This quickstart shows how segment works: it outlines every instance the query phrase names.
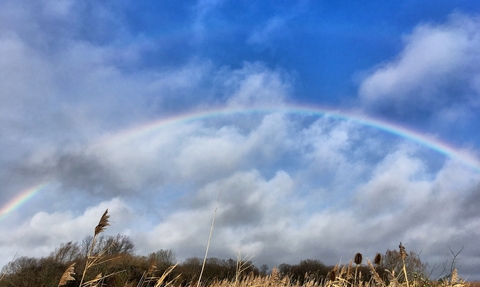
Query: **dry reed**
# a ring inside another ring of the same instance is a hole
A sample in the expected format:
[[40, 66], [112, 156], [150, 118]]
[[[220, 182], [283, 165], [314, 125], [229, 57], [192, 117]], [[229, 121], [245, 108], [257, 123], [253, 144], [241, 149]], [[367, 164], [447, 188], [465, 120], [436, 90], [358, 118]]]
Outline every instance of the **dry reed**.
[[71, 275], [75, 275], [74, 270], [75, 263], [72, 263], [65, 271], [62, 276], [59, 282], [58, 286], [63, 286], [67, 284], [69, 282], [67, 281], [72, 281], [76, 279]]
[[95, 247], [96, 241], [98, 235], [105, 230], [106, 226], [109, 226], [109, 219], [110, 215], [108, 215], [108, 208], [101, 217], [98, 224], [94, 230], [94, 235], [90, 247], [88, 251], [84, 269], [82, 275], [79, 286], [81, 287], [88, 286], [97, 286], [105, 277], [101, 276], [98, 278], [99, 275], [93, 279], [84, 283], [85, 277], [87, 273], [88, 269], [94, 266], [105, 263], [114, 259], [110, 258], [111, 259], [104, 259], [104, 253], [112, 246], [107, 246], [106, 249], [100, 251], [99, 254], [91, 255]]

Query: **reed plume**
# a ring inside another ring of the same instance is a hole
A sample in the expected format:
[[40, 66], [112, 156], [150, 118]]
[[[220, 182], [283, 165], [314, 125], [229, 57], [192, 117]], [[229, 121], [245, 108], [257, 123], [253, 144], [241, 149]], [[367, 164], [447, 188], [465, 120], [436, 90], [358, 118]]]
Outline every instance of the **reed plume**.
[[110, 225], [109, 223], [109, 219], [110, 215], [108, 215], [108, 209], [107, 209], [102, 216], [98, 224], [95, 228], [94, 236], [96, 237], [98, 234], [104, 231], [105, 227]]
[[71, 275], [75, 275], [74, 270], [75, 263], [72, 263], [65, 271], [62, 276], [59, 282], [58, 286], [62, 286], [66, 285], [68, 281], [73, 281], [76, 279]]
[[97, 256], [92, 256], [92, 252], [94, 249], [96, 241], [98, 235], [105, 230], [106, 226], [109, 226], [109, 219], [110, 215], [108, 215], [108, 208], [101, 217], [98, 224], [95, 228], [94, 233], [94, 235], [92, 239], [92, 242], [88, 251], [84, 270], [83, 271], [81, 280], [79, 286], [82, 286], [87, 270], [91, 267], [95, 265], [100, 264], [99, 262], [102, 258], [102, 256], [106, 250], [104, 250]]

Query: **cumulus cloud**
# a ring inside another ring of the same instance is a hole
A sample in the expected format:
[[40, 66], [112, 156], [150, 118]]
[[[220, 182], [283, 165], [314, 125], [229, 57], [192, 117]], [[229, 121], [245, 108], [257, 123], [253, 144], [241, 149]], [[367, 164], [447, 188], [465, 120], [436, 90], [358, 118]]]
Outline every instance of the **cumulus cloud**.
[[478, 105], [480, 95], [477, 85], [480, 72], [479, 68], [480, 58], [480, 22], [478, 18], [454, 13], [446, 24], [421, 24], [409, 35], [404, 38], [404, 49], [395, 60], [383, 64], [373, 70], [361, 83], [359, 90], [360, 98], [365, 105], [372, 109], [377, 109], [393, 115], [400, 115], [420, 113], [442, 117], [448, 117], [447, 121], [456, 120], [473, 111]]
[[44, 212], [38, 212], [15, 229], [2, 225], [0, 228], [2, 231], [0, 237], [0, 249], [3, 255], [1, 260], [13, 260], [15, 255], [20, 256], [46, 256], [62, 243], [73, 241], [80, 241], [87, 236], [92, 235], [95, 227], [103, 213], [108, 209], [114, 223], [108, 230], [109, 234], [114, 234], [118, 233], [129, 234], [129, 224], [134, 216], [130, 207], [122, 200], [118, 198], [114, 198], [94, 206], [88, 207], [84, 210], [82, 214], [75, 214], [69, 210], [58, 211], [50, 213]]
[[[132, 187], [131, 193], [118, 193], [120, 197], [91, 208], [90, 197], [78, 201], [83, 207], [78, 215], [61, 211], [39, 212], [21, 222], [18, 236], [34, 238], [33, 242], [20, 242], [24, 251], [33, 243], [38, 247], [34, 254], [45, 254], [61, 241], [78, 240], [94, 226], [102, 209], [111, 208], [113, 226], [119, 225], [116, 230], [131, 235], [139, 253], [144, 254], [163, 248], [173, 248], [180, 260], [192, 256], [202, 256], [207, 242], [209, 229], [218, 198], [218, 208], [210, 255], [223, 258], [234, 257], [239, 250], [244, 254], [255, 255], [256, 261], [274, 266], [284, 262], [293, 263], [306, 258], [317, 258], [330, 264], [349, 258], [356, 252], [371, 254], [394, 248], [399, 241], [408, 242], [410, 250], [429, 250], [421, 254], [432, 260], [441, 260], [436, 254], [451, 244], [460, 242], [475, 232], [477, 216], [471, 209], [461, 209], [465, 202], [454, 198], [470, 198], [474, 202], [479, 180], [478, 174], [452, 161], [433, 173], [425, 168], [426, 160], [415, 151], [422, 148], [406, 144], [387, 146], [380, 150], [375, 147], [386, 143], [382, 137], [372, 139], [367, 143], [358, 143], [362, 137], [367, 137], [375, 132], [353, 123], [324, 118], [306, 124], [297, 118], [282, 114], [271, 114], [258, 117], [255, 124], [246, 129], [227, 120], [199, 121], [191, 123], [178, 123], [151, 133], [91, 146], [89, 151], [105, 170], [118, 176], [118, 185]], [[66, 235], [37, 231], [49, 221], [60, 227], [58, 232]], [[89, 187], [79, 185], [74, 188], [63, 185], [65, 189], [82, 190], [73, 193], [81, 199]], [[108, 178], [99, 176], [99, 183], [109, 187]], [[82, 172], [71, 172], [71, 177], [77, 176], [81, 179]], [[80, 226], [70, 233], [68, 226]], [[433, 236], [424, 236], [426, 228]], [[466, 250], [475, 252], [475, 247], [469, 246]], [[67, 178], [59, 177], [60, 181], [70, 182]], [[378, 141], [371, 147], [367, 146], [374, 141]], [[91, 178], [85, 181], [96, 184]], [[189, 180], [195, 184], [184, 185]]]
[[245, 63], [243, 68], [232, 72], [224, 80], [224, 84], [227, 90], [231, 92], [227, 100], [227, 106], [235, 108], [242, 108], [268, 106], [277, 106], [285, 103], [292, 91], [291, 80], [286, 74], [279, 71], [272, 71], [260, 63]]
[[[357, 189], [352, 198], [346, 197], [341, 198], [343, 209], [336, 205], [319, 208], [322, 203], [333, 199], [327, 196], [318, 201], [316, 210], [311, 208], [310, 195], [302, 195], [299, 191], [304, 183], [291, 174], [280, 170], [269, 181], [258, 171], [237, 172], [225, 178], [207, 184], [179, 210], [168, 216], [150, 233], [139, 239], [145, 248], [166, 247], [175, 249], [180, 257], [197, 255], [205, 246], [217, 196], [220, 191], [220, 197], [210, 255], [225, 258], [232, 257], [238, 252], [253, 254], [260, 260], [273, 266], [285, 262], [293, 263], [297, 260], [314, 257], [332, 264], [343, 258], [349, 258], [357, 251], [372, 255], [397, 245], [399, 241], [408, 242], [410, 250], [426, 250], [421, 254], [436, 263], [440, 258], [437, 254], [450, 244], [457, 246], [465, 232], [472, 232], [473, 219], [465, 220], [466, 225], [454, 225], [460, 220], [457, 214], [463, 204], [454, 198], [474, 193], [477, 187], [478, 175], [463, 171], [458, 179], [456, 192], [452, 191], [449, 178], [454, 177], [458, 170], [457, 164], [449, 163], [433, 178], [426, 174], [421, 161], [405, 147], [400, 147], [379, 163], [369, 179]], [[468, 250], [475, 251], [475, 246], [469, 246]], [[393, 177], [392, 183], [384, 177]], [[173, 236], [161, 236], [168, 233]], [[430, 230], [426, 237], [425, 230]]]
[[[212, 252], [223, 257], [233, 257], [240, 251], [252, 254], [258, 253], [267, 248], [264, 241], [264, 237], [280, 234], [283, 228], [289, 225], [291, 210], [296, 205], [285, 205], [293, 191], [294, 183], [291, 177], [285, 171], [278, 171], [273, 178], [267, 180], [256, 170], [242, 172], [236, 172], [229, 176], [207, 184], [201, 189], [189, 203], [183, 205], [184, 210], [178, 211], [169, 216], [156, 227], [145, 239], [150, 246], [168, 246], [175, 249], [180, 256], [190, 256], [203, 249], [207, 241], [209, 228], [218, 196], [218, 209], [214, 236], [212, 240]], [[161, 236], [166, 233], [172, 236]]]
[[[99, 194], [112, 194], [127, 193], [172, 176], [168, 167], [157, 169], [158, 161], [163, 161], [181, 168], [184, 179], [202, 169], [212, 171], [235, 169], [244, 153], [239, 143], [252, 144], [260, 134], [252, 135], [252, 139], [245, 139], [226, 128], [218, 132], [216, 138], [206, 139], [201, 136], [208, 128], [183, 125], [171, 139], [165, 134], [119, 145], [99, 148], [96, 143], [108, 132], [173, 114], [221, 106], [244, 107], [281, 103], [290, 91], [290, 82], [283, 72], [270, 70], [261, 63], [246, 63], [241, 68], [216, 67], [209, 61], [194, 60], [178, 67], [143, 69], [134, 74], [124, 67], [125, 60], [135, 66], [142, 53], [142, 46], [150, 43], [132, 43], [127, 40], [133, 36], [126, 33], [115, 43], [104, 45], [90, 38], [80, 37], [79, 26], [88, 19], [100, 21], [87, 6], [81, 6], [85, 13], [75, 14], [75, 5], [69, 2], [56, 5], [44, 2], [22, 8], [19, 2], [6, 2], [10, 12], [0, 34], [0, 50], [10, 56], [1, 58], [0, 122], [3, 135], [0, 139], [0, 146], [6, 153], [0, 160], [5, 169], [0, 171], [0, 179], [14, 186], [2, 195], [9, 199], [27, 175], [30, 181], [58, 178], [66, 189], [84, 190]], [[114, 26], [113, 31], [122, 30], [121, 22], [107, 17], [106, 21]], [[46, 25], [44, 30], [37, 28], [46, 21], [54, 21], [59, 25]], [[166, 148], [172, 154], [160, 153], [152, 156], [151, 152]], [[204, 167], [212, 158], [217, 158], [215, 166]], [[64, 28], [57, 37], [50, 37], [60, 26]], [[115, 7], [105, 8], [107, 14], [114, 13]], [[56, 49], [43, 49], [44, 45], [54, 45]], [[198, 145], [204, 146], [204, 152], [199, 154]], [[179, 139], [187, 136], [191, 137], [187, 142]], [[178, 149], [170, 150], [171, 145], [177, 145]], [[32, 14], [35, 9], [44, 13]], [[264, 148], [273, 151], [274, 146]], [[21, 21], [28, 16], [29, 22]], [[41, 39], [51, 41], [46, 44]]]

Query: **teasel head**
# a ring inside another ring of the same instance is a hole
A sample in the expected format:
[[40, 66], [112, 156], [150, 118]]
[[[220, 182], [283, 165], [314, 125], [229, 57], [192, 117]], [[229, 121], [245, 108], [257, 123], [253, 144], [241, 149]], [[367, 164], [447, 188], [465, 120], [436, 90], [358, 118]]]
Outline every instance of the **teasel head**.
[[401, 241], [399, 247], [401, 257], [403, 258], [401, 259], [405, 259], [408, 255], [406, 252], [405, 248], [402, 244]]
[[382, 255], [379, 253], [377, 253], [374, 259], [374, 264], [378, 266], [381, 265], [382, 259]]
[[356, 265], [360, 265], [362, 262], [363, 257], [361, 253], [357, 253], [354, 258], [354, 262]]

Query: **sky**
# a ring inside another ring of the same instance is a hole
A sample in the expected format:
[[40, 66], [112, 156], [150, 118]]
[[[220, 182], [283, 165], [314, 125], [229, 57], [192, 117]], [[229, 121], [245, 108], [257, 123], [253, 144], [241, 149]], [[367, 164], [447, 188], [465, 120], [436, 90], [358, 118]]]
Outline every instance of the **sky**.
[[248, 1], [211, 0], [183, 1], [3, 0], [0, 4], [0, 266], [20, 256], [46, 256], [62, 243], [81, 240], [91, 234], [101, 215], [108, 207], [111, 223], [104, 235], [126, 234], [132, 239], [140, 256], [162, 249], [173, 249], [179, 261], [204, 254], [214, 213], [217, 208], [209, 253], [210, 257], [235, 258], [240, 254], [253, 257], [255, 265], [267, 264], [271, 268], [282, 263], [296, 264], [303, 259], [318, 259], [326, 264], [347, 263], [359, 251], [367, 259], [403, 244], [408, 251], [415, 251], [431, 266], [441, 266], [463, 247], [457, 263], [461, 277], [480, 281], [480, 131], [480, 3], [476, 1]]

